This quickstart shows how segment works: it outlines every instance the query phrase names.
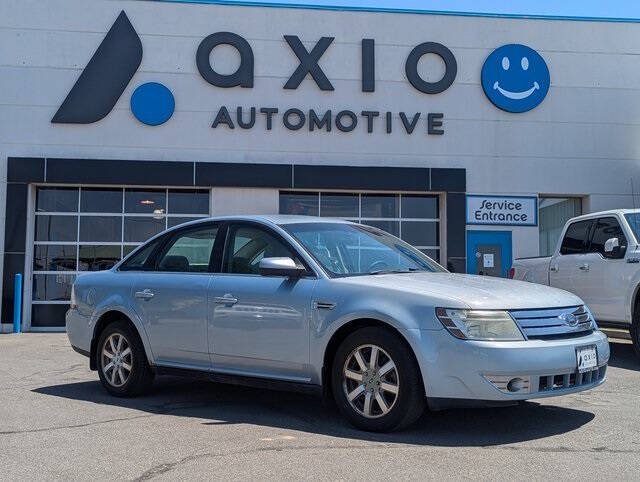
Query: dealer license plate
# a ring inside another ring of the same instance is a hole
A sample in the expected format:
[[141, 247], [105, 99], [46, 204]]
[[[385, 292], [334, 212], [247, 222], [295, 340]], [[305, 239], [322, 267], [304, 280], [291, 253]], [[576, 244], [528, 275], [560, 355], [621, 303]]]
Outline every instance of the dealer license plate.
[[585, 347], [577, 348], [576, 352], [577, 360], [577, 368], [580, 373], [594, 369], [597, 365], [597, 352], [595, 346]]

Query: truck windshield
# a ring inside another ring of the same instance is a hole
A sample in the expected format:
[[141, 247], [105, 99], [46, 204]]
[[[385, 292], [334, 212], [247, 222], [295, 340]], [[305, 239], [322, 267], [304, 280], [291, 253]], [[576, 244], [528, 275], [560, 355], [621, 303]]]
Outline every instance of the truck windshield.
[[281, 226], [300, 242], [309, 253], [331, 276], [338, 277], [391, 273], [428, 272], [445, 272], [444, 268], [408, 244], [379, 229], [355, 224], [337, 223], [298, 223]]
[[628, 223], [632, 230], [637, 243], [640, 243], [640, 213], [630, 213], [624, 215]]

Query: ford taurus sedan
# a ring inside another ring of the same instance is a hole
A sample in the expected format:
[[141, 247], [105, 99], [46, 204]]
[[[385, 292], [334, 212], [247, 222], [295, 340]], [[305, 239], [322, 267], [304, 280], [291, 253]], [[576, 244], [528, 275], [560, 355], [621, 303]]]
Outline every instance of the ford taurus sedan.
[[215, 381], [318, 392], [333, 397], [342, 414], [358, 428], [375, 431], [399, 430], [417, 420], [427, 403], [432, 409], [464, 404], [512, 404], [521, 400], [579, 392], [604, 383], [610, 347], [582, 300], [568, 292], [523, 282], [450, 273], [415, 248], [378, 229], [344, 221], [298, 216], [250, 216], [208, 219], [181, 225], [154, 237], [110, 270], [79, 276], [73, 288], [71, 306], [66, 319], [68, 337], [75, 350], [88, 356], [106, 391], [116, 396], [140, 395], [158, 374], [202, 375]]

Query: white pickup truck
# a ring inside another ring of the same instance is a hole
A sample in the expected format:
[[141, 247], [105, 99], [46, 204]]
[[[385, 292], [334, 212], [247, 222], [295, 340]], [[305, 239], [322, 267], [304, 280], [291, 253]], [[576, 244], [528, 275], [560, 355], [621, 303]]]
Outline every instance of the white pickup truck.
[[638, 293], [640, 284], [640, 210], [615, 210], [590, 214], [570, 219], [565, 225], [553, 256], [516, 259], [510, 272], [512, 278], [546, 285], [567, 290], [579, 296], [587, 305], [601, 327], [629, 330], [636, 354], [640, 358], [640, 297]]

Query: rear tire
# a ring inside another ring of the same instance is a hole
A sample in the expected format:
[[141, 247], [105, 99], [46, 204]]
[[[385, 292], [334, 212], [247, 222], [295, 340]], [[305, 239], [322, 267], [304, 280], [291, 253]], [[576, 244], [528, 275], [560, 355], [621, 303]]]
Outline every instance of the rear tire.
[[637, 303], [633, 314], [633, 318], [631, 327], [630, 332], [631, 337], [635, 354], [640, 359], [640, 303]]
[[389, 329], [378, 327], [367, 327], [358, 330], [347, 337], [339, 346], [333, 361], [332, 372], [332, 389], [336, 403], [341, 413], [352, 424], [361, 430], [377, 432], [386, 432], [400, 430], [414, 423], [423, 413], [425, 405], [425, 394], [419, 369], [410, 349], [398, 335]]
[[153, 381], [153, 373], [149, 366], [143, 346], [137, 332], [127, 321], [119, 320], [108, 325], [100, 335], [96, 352], [96, 364], [100, 380], [104, 388], [112, 395], [119, 397], [131, 397], [144, 393], [151, 385]]

